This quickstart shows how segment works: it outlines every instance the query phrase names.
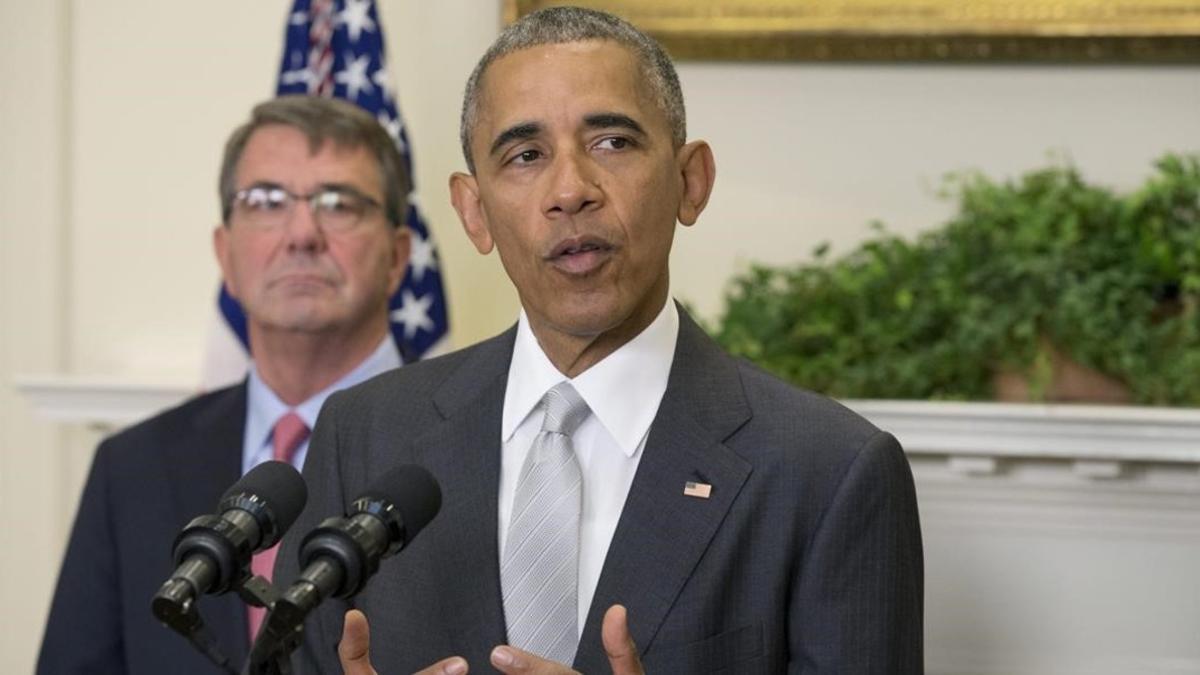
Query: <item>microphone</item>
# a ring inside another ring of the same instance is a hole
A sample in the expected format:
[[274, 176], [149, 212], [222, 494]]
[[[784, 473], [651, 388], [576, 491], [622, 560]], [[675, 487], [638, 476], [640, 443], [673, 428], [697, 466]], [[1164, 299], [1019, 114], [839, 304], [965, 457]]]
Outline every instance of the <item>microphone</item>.
[[151, 610], [160, 621], [180, 632], [192, 632], [198, 627], [199, 617], [194, 608], [196, 596], [207, 593], [218, 594], [229, 591], [245, 579], [252, 554], [272, 547], [297, 518], [307, 499], [307, 489], [298, 471], [287, 462], [269, 461], [256, 466], [226, 491], [219, 503], [216, 515], [206, 515], [195, 518], [177, 536], [172, 550], [176, 568], [154, 597]]
[[344, 598], [358, 593], [377, 570], [381, 560], [400, 552], [438, 513], [441, 503], [441, 492], [438, 483], [426, 469], [415, 465], [402, 465], [385, 473], [351, 504], [348, 516], [327, 518], [301, 542], [299, 558], [303, 570], [297, 579], [274, 604], [263, 625], [267, 637], [254, 647], [259, 654], [270, 645], [284, 643], [300, 629], [306, 616], [329, 596]]

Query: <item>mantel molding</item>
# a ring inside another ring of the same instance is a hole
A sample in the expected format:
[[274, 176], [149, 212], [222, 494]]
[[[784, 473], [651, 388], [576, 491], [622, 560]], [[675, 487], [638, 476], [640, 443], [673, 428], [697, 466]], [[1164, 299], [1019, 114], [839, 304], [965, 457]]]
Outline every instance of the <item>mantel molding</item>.
[[[1050, 459], [1096, 463], [1091, 468], [1102, 473], [1109, 463], [1169, 463], [1200, 464], [1200, 409], [1115, 406], [873, 400], [848, 400], [846, 405], [897, 436], [910, 456], [958, 458], [969, 470], [972, 461], [1017, 460], [1025, 458]], [[181, 383], [146, 382], [117, 378], [80, 376], [19, 376], [15, 386], [40, 417], [58, 422], [114, 430], [165, 409], [198, 392], [196, 387]]]
[[1143, 462], [1200, 464], [1200, 409], [1096, 405], [864, 400], [851, 400], [845, 404], [898, 437], [910, 455], [951, 455], [961, 457], [1037, 458], [1107, 462]]
[[14, 382], [15, 388], [28, 402], [35, 413], [41, 418], [66, 424], [84, 426], [109, 431], [121, 428], [172, 406], [197, 393], [199, 388], [178, 383], [151, 382], [94, 376], [38, 375], [34, 376], [18, 376]]

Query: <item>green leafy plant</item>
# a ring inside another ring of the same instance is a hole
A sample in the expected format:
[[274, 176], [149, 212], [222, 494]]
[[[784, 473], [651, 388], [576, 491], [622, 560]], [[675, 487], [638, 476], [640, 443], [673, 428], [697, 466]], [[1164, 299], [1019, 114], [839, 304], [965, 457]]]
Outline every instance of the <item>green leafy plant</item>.
[[1086, 182], [1075, 168], [1063, 163], [1027, 174], [1016, 181], [997, 182], [975, 172], [949, 177], [943, 193], [958, 203], [958, 213], [941, 227], [907, 242], [876, 224], [876, 236], [842, 258], [832, 259], [824, 246], [816, 251], [812, 262], [785, 268], [757, 266], [730, 281], [725, 311], [715, 331], [720, 343], [792, 381], [839, 397], [965, 399], [991, 399], [994, 374], [1003, 370], [1026, 373], [1035, 397], [1047, 389], [1049, 346], [1128, 385], [1136, 402], [1200, 406], [1200, 156], [1165, 156], [1156, 163], [1154, 173], [1141, 188], [1125, 196]]

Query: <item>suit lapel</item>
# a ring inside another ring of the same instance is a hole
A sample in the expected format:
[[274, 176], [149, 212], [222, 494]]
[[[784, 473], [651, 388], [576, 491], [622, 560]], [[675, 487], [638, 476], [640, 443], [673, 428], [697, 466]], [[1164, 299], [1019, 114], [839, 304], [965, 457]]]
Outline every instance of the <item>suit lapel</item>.
[[190, 433], [171, 449], [167, 465], [176, 502], [177, 514], [182, 524], [197, 516], [213, 512], [222, 493], [240, 477], [246, 409], [246, 388], [244, 383], [232, 388], [214, 398], [209, 405], [195, 415]]
[[[240, 476], [246, 414], [246, 385], [242, 383], [215, 397], [209, 406], [196, 415], [191, 432], [175, 446], [167, 460], [167, 469], [176, 503], [176, 517], [181, 527], [196, 516], [213, 513], [221, 496]], [[203, 599], [201, 609], [205, 624], [234, 663], [240, 663], [248, 653], [248, 627], [243, 604], [234, 592]]]
[[500, 589], [497, 536], [498, 520], [497, 510], [501, 447], [501, 418], [515, 329], [480, 345], [466, 362], [440, 387], [433, 401], [444, 422], [412, 442], [417, 462], [429, 469], [442, 485], [443, 503], [439, 520], [449, 526], [442, 529], [432, 560], [438, 561], [434, 574], [444, 592], [445, 623], [452, 629], [455, 651], [472, 663], [486, 663], [490, 647], [505, 642], [505, 626]]
[[[640, 464], [618, 523], [589, 612], [575, 662], [576, 667], [586, 672], [608, 668], [600, 637], [601, 620], [608, 607], [619, 602], [627, 607], [632, 635], [642, 653], [653, 649], [654, 639], [668, 611], [695, 568], [749, 474], [751, 466], [721, 443], [750, 418], [750, 409], [745, 400], [735, 362], [722, 352], [681, 309], [679, 338], [666, 392], [651, 428]], [[683, 495], [688, 480], [712, 485], [709, 499]]]

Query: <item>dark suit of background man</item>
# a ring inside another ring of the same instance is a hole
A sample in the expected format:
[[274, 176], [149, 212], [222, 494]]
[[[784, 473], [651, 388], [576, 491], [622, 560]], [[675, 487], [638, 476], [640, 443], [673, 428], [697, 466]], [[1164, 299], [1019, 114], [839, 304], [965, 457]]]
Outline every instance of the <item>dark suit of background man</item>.
[[[341, 511], [374, 477], [395, 464], [414, 462], [428, 467], [443, 487], [442, 511], [403, 553], [383, 563], [378, 575], [351, 604], [328, 601], [309, 622], [300, 658], [304, 672], [385, 673], [532, 672], [567, 671], [509, 643], [514, 622], [502, 595], [514, 486], [545, 413], [539, 401], [549, 388], [567, 380], [588, 405], [589, 415], [570, 437], [583, 477], [583, 506], [579, 524], [574, 667], [584, 672], [728, 673], [910, 673], [922, 670], [922, 548], [912, 476], [897, 441], [833, 401], [788, 385], [723, 353], [669, 297], [668, 258], [677, 222], [692, 226], [707, 202], [715, 177], [712, 151], [704, 141], [685, 142], [683, 99], [671, 61], [654, 42], [612, 15], [562, 7], [537, 12], [505, 29], [468, 80], [461, 138], [470, 173], [450, 177], [451, 198], [470, 239], [484, 255], [496, 248], [523, 306], [517, 326], [475, 347], [387, 374], [332, 397], [320, 416], [306, 473], [309, 505], [284, 543], [279, 574], [294, 574], [296, 541], [321, 518]], [[539, 583], [551, 584], [552, 569], [529, 565]]]
[[[242, 384], [198, 397], [104, 441], [95, 454], [59, 579], [37, 667], [40, 675], [83, 673], [169, 675], [216, 672], [183, 638], [157, 623], [150, 613], [150, 599], [174, 568], [169, 553], [174, 536], [190, 518], [213, 511], [222, 492], [255, 464], [271, 458], [277, 419], [294, 412], [310, 429], [328, 394], [401, 364], [388, 327], [387, 300], [399, 284], [407, 262], [409, 239], [402, 222], [410, 180], [392, 141], [374, 118], [351, 104], [325, 99], [287, 96], [261, 104], [228, 141], [219, 184], [223, 221], [214, 231], [214, 246], [227, 288], [246, 308], [254, 361], [250, 375]], [[246, 608], [234, 594], [202, 599], [201, 611], [223, 650], [239, 667], [249, 649]], [[300, 466], [307, 448], [307, 432], [299, 426], [292, 461]]]

